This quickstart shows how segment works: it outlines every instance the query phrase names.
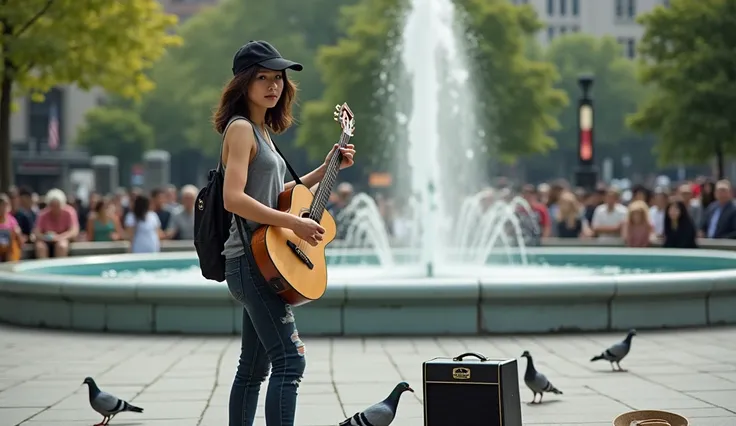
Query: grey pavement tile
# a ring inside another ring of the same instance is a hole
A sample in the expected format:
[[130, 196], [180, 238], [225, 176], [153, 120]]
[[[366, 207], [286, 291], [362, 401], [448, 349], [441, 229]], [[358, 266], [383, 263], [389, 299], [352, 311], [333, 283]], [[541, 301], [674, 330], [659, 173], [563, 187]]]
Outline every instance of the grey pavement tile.
[[13, 425], [18, 424], [23, 421], [38, 413], [39, 409], [31, 408], [0, 408], [0, 425], [4, 426], [8, 425]]
[[[621, 363], [629, 372], [611, 372], [608, 362], [590, 363], [590, 358], [624, 337], [624, 333], [594, 333], [561, 335], [375, 338], [335, 338], [303, 337], [307, 346], [307, 372], [300, 386], [297, 426], [331, 426], [385, 398], [397, 381], [408, 380], [417, 393], [403, 395], [395, 424], [403, 426], [423, 425], [422, 362], [438, 357], [451, 357], [463, 352], [477, 351], [493, 358], [517, 358], [524, 425], [608, 426], [618, 414], [635, 409], [666, 409], [688, 416], [694, 426], [736, 426], [736, 327], [692, 330], [640, 331], [629, 356]], [[0, 326], [0, 426], [44, 426], [91, 425], [101, 418], [88, 406], [86, 386], [80, 386], [84, 376], [92, 375], [103, 389], [144, 408], [144, 414], [124, 413], [116, 417], [112, 426], [220, 426], [227, 423], [227, 404], [239, 354], [240, 338], [95, 334], [26, 329]], [[529, 405], [531, 394], [521, 380], [526, 363], [518, 357], [527, 349], [535, 358], [535, 365], [565, 394], [545, 396], [541, 405]], [[267, 388], [265, 383], [260, 394], [256, 425], [265, 425], [263, 414]]]

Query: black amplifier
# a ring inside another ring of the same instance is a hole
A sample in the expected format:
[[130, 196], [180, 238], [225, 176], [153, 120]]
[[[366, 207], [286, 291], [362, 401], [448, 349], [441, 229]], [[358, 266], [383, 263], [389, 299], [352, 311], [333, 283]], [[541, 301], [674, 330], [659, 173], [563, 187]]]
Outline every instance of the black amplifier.
[[477, 353], [465, 353], [454, 358], [435, 358], [423, 363], [424, 407], [424, 426], [522, 426], [522, 422], [517, 363], [516, 359], [500, 360], [493, 360]]

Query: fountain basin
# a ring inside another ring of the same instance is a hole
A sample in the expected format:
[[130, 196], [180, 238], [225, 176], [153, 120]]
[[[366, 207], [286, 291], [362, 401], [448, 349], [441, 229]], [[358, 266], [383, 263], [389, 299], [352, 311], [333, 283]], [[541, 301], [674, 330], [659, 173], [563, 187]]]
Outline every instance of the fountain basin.
[[[320, 300], [294, 309], [300, 333], [307, 335], [415, 335], [549, 332], [571, 330], [589, 331], [692, 326], [736, 323], [736, 253], [710, 250], [631, 249], [605, 248], [527, 248], [532, 265], [503, 265], [468, 274], [459, 266], [431, 278], [420, 277], [410, 266], [379, 267], [372, 256], [358, 250], [331, 260], [329, 289]], [[0, 321], [25, 326], [120, 332], [210, 334], [234, 334], [241, 330], [242, 308], [230, 298], [226, 284], [203, 280], [198, 274], [196, 255], [190, 252], [149, 255], [113, 255], [30, 261], [3, 265], [0, 271]], [[176, 272], [189, 269], [189, 274]]]

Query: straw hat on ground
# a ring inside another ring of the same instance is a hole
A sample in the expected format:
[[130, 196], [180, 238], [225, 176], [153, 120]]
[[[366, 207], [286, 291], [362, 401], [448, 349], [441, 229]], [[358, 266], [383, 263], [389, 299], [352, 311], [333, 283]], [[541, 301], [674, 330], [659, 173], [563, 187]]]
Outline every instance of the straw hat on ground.
[[681, 415], [669, 412], [656, 410], [636, 410], [619, 415], [613, 422], [613, 426], [689, 426], [689, 421]]

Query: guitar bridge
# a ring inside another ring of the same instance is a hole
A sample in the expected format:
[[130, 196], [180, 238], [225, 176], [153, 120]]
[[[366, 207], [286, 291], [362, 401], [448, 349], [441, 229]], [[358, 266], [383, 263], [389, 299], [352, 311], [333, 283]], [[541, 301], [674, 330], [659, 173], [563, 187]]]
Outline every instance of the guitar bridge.
[[308, 257], [293, 241], [287, 240], [287, 245], [296, 255], [310, 270], [314, 268], [314, 265]]

